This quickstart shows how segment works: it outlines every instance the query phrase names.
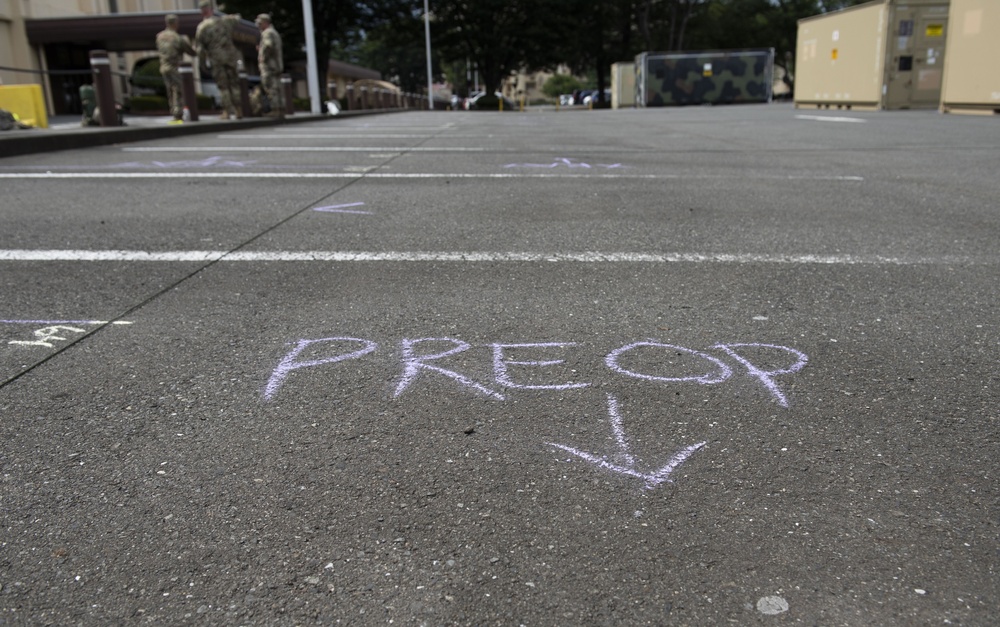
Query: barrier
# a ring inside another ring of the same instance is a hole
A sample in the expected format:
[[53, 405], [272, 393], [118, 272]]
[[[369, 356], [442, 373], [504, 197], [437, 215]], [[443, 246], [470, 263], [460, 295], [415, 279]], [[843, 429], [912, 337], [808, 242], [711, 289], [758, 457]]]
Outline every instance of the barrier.
[[15, 114], [24, 124], [40, 128], [48, 128], [47, 114], [41, 86], [36, 84], [16, 85], [0, 86], [0, 108]]

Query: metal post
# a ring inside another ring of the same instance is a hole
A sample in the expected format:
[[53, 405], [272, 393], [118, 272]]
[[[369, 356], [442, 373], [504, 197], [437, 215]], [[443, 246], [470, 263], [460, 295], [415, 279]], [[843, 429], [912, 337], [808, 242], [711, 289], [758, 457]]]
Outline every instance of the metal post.
[[190, 62], [182, 62], [178, 69], [180, 75], [182, 86], [182, 93], [183, 105], [188, 111], [190, 121], [199, 121], [199, 115], [194, 80], [194, 70]]
[[118, 126], [118, 116], [115, 104], [110, 62], [107, 50], [91, 50], [90, 57], [100, 122], [101, 126], [110, 127]]
[[[315, 41], [312, 6], [311, 0], [302, 0], [306, 38], [307, 58], [307, 82], [311, 113], [315, 115], [320, 113], [319, 84], [317, 74], [317, 54]], [[289, 108], [288, 115], [292, 114], [293, 110]]]
[[294, 109], [292, 85], [292, 79], [290, 74], [281, 74], [281, 81], [283, 89], [285, 104], [285, 115], [289, 116], [294, 115]]
[[430, 20], [428, 0], [424, 0], [425, 35], [428, 88], [428, 101], [430, 110], [434, 110], [433, 95], [432, 59], [431, 54], [430, 31]]
[[241, 107], [244, 117], [253, 117], [252, 105], [250, 101], [249, 90], [248, 75], [243, 65], [242, 59], [238, 63], [239, 88], [240, 92]]

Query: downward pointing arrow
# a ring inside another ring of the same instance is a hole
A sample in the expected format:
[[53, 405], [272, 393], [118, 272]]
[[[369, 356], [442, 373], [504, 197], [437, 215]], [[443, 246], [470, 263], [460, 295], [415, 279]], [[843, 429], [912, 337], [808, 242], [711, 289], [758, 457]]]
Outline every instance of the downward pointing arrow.
[[608, 460], [606, 456], [599, 457], [562, 444], [545, 442], [549, 445], [568, 452], [600, 467], [621, 474], [644, 480], [646, 489], [651, 489], [668, 480], [671, 473], [699, 449], [706, 445], [706, 441], [686, 447], [674, 455], [667, 464], [652, 472], [644, 472], [636, 469], [636, 461], [631, 453], [626, 439], [619, 412], [617, 399], [611, 394], [607, 394], [610, 424], [619, 448], [617, 457], [623, 463], [615, 463]]

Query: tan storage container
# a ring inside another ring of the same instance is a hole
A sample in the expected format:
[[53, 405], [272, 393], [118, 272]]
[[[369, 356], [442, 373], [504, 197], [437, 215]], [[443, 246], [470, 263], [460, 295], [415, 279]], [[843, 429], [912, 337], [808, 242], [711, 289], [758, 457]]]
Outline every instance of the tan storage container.
[[892, 109], [935, 108], [939, 106], [944, 74], [945, 45], [948, 31], [948, 0], [876, 0], [862, 5], [800, 20], [798, 28], [794, 101], [797, 107]]
[[621, 62], [612, 64], [611, 73], [611, 106], [615, 109], [635, 106], [635, 66], [634, 62]]
[[948, 54], [945, 65], [945, 73], [941, 107], [942, 112], [1000, 114], [1000, 0], [952, 0], [948, 28]]

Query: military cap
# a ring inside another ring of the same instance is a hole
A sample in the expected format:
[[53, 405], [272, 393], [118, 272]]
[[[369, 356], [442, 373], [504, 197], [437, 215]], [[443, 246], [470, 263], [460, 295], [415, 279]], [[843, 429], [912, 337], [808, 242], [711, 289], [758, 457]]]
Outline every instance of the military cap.
[[201, 0], [199, 3], [199, 8], [207, 8], [205, 7], [212, 8], [213, 4], [212, 0]]
[[168, 25], [178, 23], [179, 20], [178, 15], [172, 13], [165, 16], [165, 23]]
[[255, 22], [256, 24], [260, 24], [261, 22], [265, 22], [269, 24], [272, 23], [271, 16], [266, 13], [261, 13], [256, 17]]

